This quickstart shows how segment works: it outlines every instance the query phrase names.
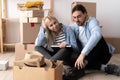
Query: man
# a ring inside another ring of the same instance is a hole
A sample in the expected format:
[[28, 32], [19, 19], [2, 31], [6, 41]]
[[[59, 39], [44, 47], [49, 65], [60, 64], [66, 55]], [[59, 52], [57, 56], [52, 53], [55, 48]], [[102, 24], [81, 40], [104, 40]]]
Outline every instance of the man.
[[71, 80], [76, 80], [80, 77], [82, 77], [85, 73], [85, 69], [93, 69], [105, 71], [107, 73], [111, 74], [120, 75], [120, 67], [116, 65], [111, 64], [107, 64], [109, 61], [111, 57], [114, 52], [114, 48], [109, 44], [107, 44], [102, 35], [102, 32], [99, 23], [96, 18], [88, 16], [87, 11], [83, 5], [79, 4], [76, 4], [72, 9], [72, 18], [74, 22], [71, 26], [71, 27], [74, 32], [76, 36], [76, 39], [78, 43], [79, 49], [79, 53], [77, 54], [73, 54], [72, 57], [74, 56], [74, 58], [72, 58], [73, 64], [74, 62], [74, 67], [69, 73], [65, 74], [65, 76], [64, 77], [69, 80], [71, 78], [73, 79]]

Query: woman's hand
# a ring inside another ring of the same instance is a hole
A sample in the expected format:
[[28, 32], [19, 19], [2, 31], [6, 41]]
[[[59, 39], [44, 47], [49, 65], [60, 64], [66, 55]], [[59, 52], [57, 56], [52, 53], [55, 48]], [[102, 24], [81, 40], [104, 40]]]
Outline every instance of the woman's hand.
[[76, 66], [79, 70], [81, 67], [81, 69], [85, 67], [85, 65], [84, 61], [85, 55], [81, 53], [79, 57], [77, 59], [75, 63], [75, 68]]
[[64, 42], [63, 42], [59, 44], [59, 48], [65, 48], [67, 44]]
[[44, 21], [45, 19], [43, 18], [42, 20], [42, 24], [41, 24], [44, 29], [46, 29], [47, 28]]

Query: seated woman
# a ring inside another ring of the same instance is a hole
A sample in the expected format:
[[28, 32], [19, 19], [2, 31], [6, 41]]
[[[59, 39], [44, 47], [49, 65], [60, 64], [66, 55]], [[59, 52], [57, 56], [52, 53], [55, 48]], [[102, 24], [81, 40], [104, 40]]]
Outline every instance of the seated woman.
[[67, 61], [68, 64], [71, 64], [69, 63], [68, 62], [71, 62], [67, 60], [69, 60], [70, 57], [67, 56], [70, 56], [73, 51], [76, 53], [77, 51], [77, 47], [78, 49], [76, 42], [75, 36], [70, 27], [64, 25], [58, 22], [58, 20], [54, 17], [50, 16], [46, 16], [42, 21], [42, 27], [41, 25], [40, 30], [36, 39], [35, 44], [35, 50], [39, 52], [43, 55], [44, 55], [44, 57], [53, 61], [59, 60], [63, 60], [63, 63]]

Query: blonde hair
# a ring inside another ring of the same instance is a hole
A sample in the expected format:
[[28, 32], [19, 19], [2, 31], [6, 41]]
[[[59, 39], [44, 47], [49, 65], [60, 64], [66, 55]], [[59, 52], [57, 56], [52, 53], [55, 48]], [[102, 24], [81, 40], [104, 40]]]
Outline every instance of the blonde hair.
[[56, 36], [54, 32], [49, 29], [48, 26], [52, 20], [56, 20], [58, 23], [58, 21], [55, 17], [51, 16], [48, 16], [44, 17], [42, 21], [42, 25], [45, 29], [46, 31], [46, 35], [48, 46], [50, 47], [53, 43]]

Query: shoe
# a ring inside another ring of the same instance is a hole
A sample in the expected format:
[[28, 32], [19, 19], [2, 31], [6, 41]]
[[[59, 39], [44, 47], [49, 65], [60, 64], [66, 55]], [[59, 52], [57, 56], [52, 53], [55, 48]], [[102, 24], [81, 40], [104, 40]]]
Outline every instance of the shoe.
[[63, 65], [63, 74], [65, 74], [69, 72], [70, 70], [71, 72], [72, 67], [68, 65]]
[[120, 76], [120, 66], [114, 64], [110, 64], [106, 66], [108, 67], [105, 68], [105, 71], [106, 73], [115, 75]]
[[80, 69], [78, 70], [77, 68], [73, 68], [72, 70], [67, 73], [63, 75], [64, 80], [79, 80], [77, 79], [85, 75], [85, 70], [84, 69]]

